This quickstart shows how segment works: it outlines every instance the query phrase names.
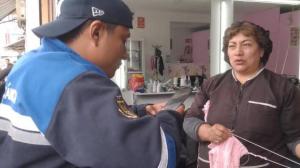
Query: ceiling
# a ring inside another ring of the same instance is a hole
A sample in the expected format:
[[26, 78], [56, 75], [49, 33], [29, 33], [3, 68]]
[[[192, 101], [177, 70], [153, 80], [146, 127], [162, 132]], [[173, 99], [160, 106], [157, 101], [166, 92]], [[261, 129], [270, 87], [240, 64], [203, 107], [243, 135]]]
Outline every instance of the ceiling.
[[[160, 10], [176, 12], [198, 13], [201, 14], [210, 14], [210, 1], [212, 0], [124, 0], [131, 8], [136, 9]], [[251, 2], [234, 2], [234, 10], [235, 14], [241, 14], [250, 13], [263, 10], [272, 8], [277, 6], [279, 5], [270, 4], [266, 4]]]
[[[164, 11], [175, 12], [190, 13], [199, 14], [210, 15], [211, 0], [123, 0], [133, 11], [138, 10], [149, 10]], [[234, 4], [234, 15], [242, 15], [255, 12], [264, 10], [276, 7], [279, 7], [279, 5], [271, 4], [266, 4], [254, 2], [243, 2], [236, 1]], [[198, 23], [178, 22], [172, 22], [171, 28], [187, 28], [193, 31], [197, 31], [209, 28], [209, 23]]]
[[210, 3], [210, 1], [208, 0], [124, 0], [130, 7], [142, 9], [161, 10], [169, 11], [184, 12], [189, 12], [195, 13], [193, 12], [200, 13], [209, 13]]
[[20, 53], [24, 51], [25, 50], [24, 46], [25, 48], [25, 40], [26, 39], [22, 38], [17, 41], [13, 43], [6, 46], [5, 45], [5, 49], [12, 50], [16, 51]]
[[[212, 0], [123, 0], [133, 9], [137, 9], [158, 10], [163, 11], [180, 12], [193, 13], [206, 14], [210, 14], [210, 1]], [[252, 2], [234, 2], [234, 10], [235, 14], [242, 14], [256, 12], [254, 11], [259, 11], [271, 8], [278, 6], [278, 5], [269, 4], [265, 4]], [[0, 0], [0, 20], [2, 19], [10, 13], [15, 9], [16, 1], [17, 0]]]
[[13, 11], [15, 10], [16, 6], [16, 0], [0, 0], [0, 20], [1, 20]]

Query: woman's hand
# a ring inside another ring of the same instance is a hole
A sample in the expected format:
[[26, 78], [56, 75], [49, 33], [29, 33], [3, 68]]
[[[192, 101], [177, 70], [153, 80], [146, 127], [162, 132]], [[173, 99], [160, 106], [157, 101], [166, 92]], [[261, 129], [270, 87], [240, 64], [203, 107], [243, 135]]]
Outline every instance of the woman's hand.
[[300, 160], [300, 144], [297, 144], [296, 147], [295, 152], [296, 150], [296, 155]]
[[220, 124], [215, 124], [212, 126], [208, 124], [202, 124], [198, 129], [198, 137], [203, 141], [208, 141], [212, 143], [219, 144], [223, 142], [228, 139], [228, 138], [232, 136], [231, 133], [230, 129], [227, 128]]

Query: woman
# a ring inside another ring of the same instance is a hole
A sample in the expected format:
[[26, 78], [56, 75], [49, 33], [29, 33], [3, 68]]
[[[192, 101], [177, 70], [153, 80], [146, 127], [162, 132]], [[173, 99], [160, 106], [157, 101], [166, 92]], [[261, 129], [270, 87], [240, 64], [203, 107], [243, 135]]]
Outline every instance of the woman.
[[[208, 144], [218, 145], [224, 142], [230, 137], [236, 135], [273, 151], [279, 154], [298, 161], [300, 157], [300, 92], [294, 85], [285, 78], [264, 68], [267, 62], [272, 49], [272, 42], [269, 37], [269, 32], [265, 30], [261, 27], [249, 22], [244, 21], [234, 23], [226, 30], [224, 38], [223, 51], [225, 54], [225, 61], [231, 65], [231, 69], [224, 73], [215, 76], [205, 81], [196, 96], [195, 100], [185, 118], [184, 125], [184, 129], [187, 134], [199, 142], [198, 157], [198, 167], [203, 168], [209, 167], [208, 158]], [[286, 160], [271, 153], [248, 142], [238, 138], [242, 144], [246, 147], [249, 152], [266, 157], [269, 159], [287, 165], [291, 163]], [[277, 165], [251, 155], [244, 155], [240, 162], [241, 166], [266, 167], [272, 168], [277, 167]], [[206, 121], [204, 121], [204, 114], [202, 110], [208, 99], [210, 103]], [[292, 164], [293, 167], [298, 165]]]

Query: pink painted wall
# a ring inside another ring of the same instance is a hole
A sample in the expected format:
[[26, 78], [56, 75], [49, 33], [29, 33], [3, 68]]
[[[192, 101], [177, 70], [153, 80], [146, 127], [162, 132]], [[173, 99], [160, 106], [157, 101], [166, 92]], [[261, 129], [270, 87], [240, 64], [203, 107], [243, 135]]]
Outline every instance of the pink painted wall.
[[277, 72], [281, 73], [282, 72], [284, 74], [295, 75], [299, 77], [299, 53], [300, 55], [299, 49], [300, 51], [299, 44], [295, 47], [290, 45], [290, 28], [292, 27], [296, 27], [300, 28], [300, 11], [294, 11], [296, 12], [285, 13], [280, 15], [280, 22], [279, 47], [280, 51], [279, 52], [279, 57], [278, 61]]
[[245, 20], [250, 21], [261, 26], [270, 31], [270, 36], [273, 43], [273, 50], [270, 56], [266, 67], [271, 70], [274, 71], [275, 71], [276, 67], [276, 62], [278, 58], [279, 52], [279, 25], [280, 13], [280, 9], [278, 8], [274, 8], [272, 9], [259, 12], [258, 12], [244, 16], [245, 17], [241, 19]]
[[[283, 74], [294, 75], [299, 76], [299, 47], [289, 47], [290, 32], [289, 28], [292, 26], [298, 26], [299, 28], [300, 22], [300, 11], [292, 12], [288, 13], [280, 14], [280, 9], [278, 8], [268, 10], [248, 15], [242, 18], [260, 25], [266, 29], [270, 31], [271, 40], [273, 41], [273, 49], [266, 67], [271, 70], [278, 73]], [[293, 18], [291, 23], [289, 18]]]
[[205, 31], [200, 31], [192, 33], [193, 50], [192, 54], [194, 63], [195, 63], [198, 65], [206, 65], [207, 69], [209, 66], [209, 51], [208, 47], [209, 43], [208, 41], [209, 37], [209, 30], [203, 30]]

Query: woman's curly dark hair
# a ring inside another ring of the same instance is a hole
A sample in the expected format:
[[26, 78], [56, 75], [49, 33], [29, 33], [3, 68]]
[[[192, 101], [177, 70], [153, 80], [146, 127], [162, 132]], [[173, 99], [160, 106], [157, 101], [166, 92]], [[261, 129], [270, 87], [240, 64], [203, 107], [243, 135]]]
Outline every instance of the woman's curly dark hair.
[[225, 56], [224, 59], [226, 62], [230, 64], [229, 61], [228, 50], [229, 40], [233, 37], [239, 33], [241, 33], [246, 36], [251, 37], [253, 37], [258, 44], [260, 48], [264, 49], [264, 54], [261, 59], [261, 63], [265, 66], [267, 62], [272, 51], [272, 46], [273, 46], [272, 42], [270, 38], [269, 31], [266, 30], [262, 27], [253, 23], [246, 21], [240, 21], [234, 23], [228, 28], [226, 29], [225, 34], [223, 38], [223, 47], [222, 51], [223, 51]]

